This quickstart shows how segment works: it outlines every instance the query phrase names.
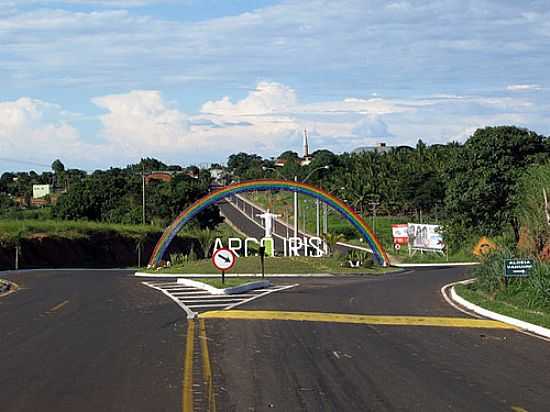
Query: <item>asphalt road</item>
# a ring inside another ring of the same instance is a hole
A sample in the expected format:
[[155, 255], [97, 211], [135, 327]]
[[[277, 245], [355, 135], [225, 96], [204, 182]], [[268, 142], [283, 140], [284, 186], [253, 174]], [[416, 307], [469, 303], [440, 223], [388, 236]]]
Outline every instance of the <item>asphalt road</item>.
[[89, 271], [68, 270], [20, 273], [7, 276], [22, 288], [18, 291], [0, 300], [0, 412], [41, 411], [175, 411], [180, 402], [183, 356], [187, 320], [183, 311], [159, 293], [142, 285], [126, 271]]
[[[34, 272], [8, 275], [23, 288], [0, 300], [0, 411], [183, 411], [186, 381], [182, 378], [190, 347], [194, 347], [191, 390], [195, 391], [194, 410], [207, 410], [201, 396], [201, 345], [207, 341], [213, 378], [212, 390], [218, 411], [443, 411], [550, 411], [550, 343], [510, 330], [415, 326], [360, 325], [289, 321], [205, 319], [206, 338], [186, 339], [189, 331], [184, 311], [157, 291], [143, 286], [126, 271], [73, 271]], [[246, 310], [301, 311], [366, 314], [467, 317], [446, 304], [438, 292], [441, 285], [467, 276], [458, 268], [439, 270], [428, 270], [362, 278], [302, 279], [299, 287], [271, 295], [241, 307]]]
[[[441, 411], [550, 411], [550, 343], [514, 331], [407, 326], [349, 325], [308, 322], [262, 320], [226, 320], [208, 319], [207, 323], [215, 385], [218, 389], [218, 403], [230, 411]], [[441, 270], [427, 270], [367, 279], [330, 279], [304, 280], [302, 286], [281, 295], [272, 295], [246, 306], [247, 310], [275, 310], [397, 315], [417, 315], [467, 317], [448, 305], [440, 295], [439, 288], [446, 283], [465, 277], [460, 268]]]

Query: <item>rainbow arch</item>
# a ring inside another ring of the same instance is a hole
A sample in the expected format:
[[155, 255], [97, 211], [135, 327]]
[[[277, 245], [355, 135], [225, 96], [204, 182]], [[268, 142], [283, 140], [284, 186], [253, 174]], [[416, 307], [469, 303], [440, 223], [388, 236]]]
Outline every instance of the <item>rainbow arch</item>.
[[229, 196], [243, 192], [281, 190], [301, 193], [320, 200], [337, 211], [359, 231], [371, 248], [377, 263], [383, 266], [387, 266], [391, 263], [381, 243], [363, 218], [344, 202], [331, 194], [317, 187], [305, 183], [273, 179], [258, 179], [232, 184], [215, 191], [197, 200], [183, 211], [177, 217], [165, 230], [155, 247], [149, 261], [149, 266], [158, 266], [170, 243], [184, 225], [205, 208]]

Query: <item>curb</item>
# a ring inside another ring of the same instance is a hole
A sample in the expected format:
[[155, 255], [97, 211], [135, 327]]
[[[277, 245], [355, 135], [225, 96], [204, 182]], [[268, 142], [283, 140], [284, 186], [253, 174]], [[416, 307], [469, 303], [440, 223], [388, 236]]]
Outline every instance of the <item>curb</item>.
[[[220, 278], [221, 274], [193, 274], [155, 273], [139, 272], [135, 272], [134, 276], [139, 277], [166, 278], [183, 278]], [[284, 278], [305, 277], [318, 278], [331, 277], [335, 277], [335, 275], [328, 273], [313, 273], [309, 274], [273, 274], [265, 275], [265, 277], [273, 278], [277, 278], [279, 277]], [[234, 273], [232, 274], [226, 274], [225, 277], [228, 278], [237, 278], [241, 277], [260, 278], [263, 276], [259, 273], [255, 274], [244, 274]]]
[[[516, 327], [522, 331], [528, 332], [543, 338], [550, 339], [550, 329], [501, 314], [488, 310], [468, 301], [456, 293], [455, 286], [459, 284], [465, 285], [473, 283], [476, 279], [474, 278], [466, 280], [452, 283], [442, 287], [441, 292], [446, 300], [457, 309], [462, 310], [453, 304], [457, 304], [475, 313], [476, 314], [490, 319], [499, 321]], [[445, 290], [451, 289], [448, 297]], [[453, 302], [449, 302], [450, 299]]]

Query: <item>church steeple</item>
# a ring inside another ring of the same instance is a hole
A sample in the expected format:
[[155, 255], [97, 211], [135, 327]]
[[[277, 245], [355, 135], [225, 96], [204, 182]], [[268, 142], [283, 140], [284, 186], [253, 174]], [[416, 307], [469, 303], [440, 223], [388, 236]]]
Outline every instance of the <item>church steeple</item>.
[[309, 151], [308, 140], [307, 129], [304, 129], [304, 159], [310, 158], [309, 157]]

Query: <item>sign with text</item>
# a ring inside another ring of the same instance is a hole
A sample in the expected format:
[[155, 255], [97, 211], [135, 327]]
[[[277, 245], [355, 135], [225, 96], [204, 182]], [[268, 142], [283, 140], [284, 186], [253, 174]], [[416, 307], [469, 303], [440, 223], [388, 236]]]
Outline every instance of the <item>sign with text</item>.
[[532, 268], [534, 267], [534, 261], [531, 259], [506, 259], [505, 262], [505, 274], [504, 272], [505, 277], [528, 277]]
[[391, 227], [392, 227], [392, 231], [393, 241], [394, 245], [407, 245], [409, 240], [408, 231], [408, 224], [392, 224]]
[[[326, 255], [326, 245], [320, 237], [306, 237], [291, 237], [287, 239], [282, 238], [283, 248], [283, 256], [300, 256], [321, 257]], [[274, 243], [273, 238], [265, 237], [261, 239], [250, 237], [243, 239], [236, 237], [228, 237], [226, 248], [232, 251], [238, 257], [241, 253], [246, 257], [250, 256], [251, 250], [261, 246], [265, 247], [265, 256], [275, 256]], [[224, 248], [223, 238], [216, 238], [214, 244], [214, 251]]]

